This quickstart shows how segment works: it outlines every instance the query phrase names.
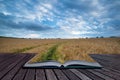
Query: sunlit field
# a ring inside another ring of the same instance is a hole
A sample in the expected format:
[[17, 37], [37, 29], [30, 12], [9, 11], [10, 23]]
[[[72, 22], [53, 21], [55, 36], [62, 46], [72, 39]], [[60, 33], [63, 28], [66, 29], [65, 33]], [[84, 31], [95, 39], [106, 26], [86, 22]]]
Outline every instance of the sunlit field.
[[90, 62], [95, 61], [87, 55], [90, 54], [120, 54], [120, 38], [102, 38], [80, 39], [25, 39], [7, 38], [0, 38], [0, 53], [32, 53], [39, 53], [33, 58], [32, 58], [31, 62], [43, 61], [50, 60], [56, 60], [62, 63], [63, 63], [68, 60], [85, 60]]

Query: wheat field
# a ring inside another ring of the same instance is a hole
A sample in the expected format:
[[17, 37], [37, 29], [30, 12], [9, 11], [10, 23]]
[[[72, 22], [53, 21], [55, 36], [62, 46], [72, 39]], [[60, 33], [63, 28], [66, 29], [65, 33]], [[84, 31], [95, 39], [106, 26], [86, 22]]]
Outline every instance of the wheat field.
[[0, 53], [38, 53], [35, 57], [31, 59], [31, 62], [36, 62], [42, 60], [48, 60], [53, 59], [57, 60], [62, 63], [63, 63], [68, 60], [82, 60], [91, 61], [89, 62], [95, 61], [87, 54], [120, 54], [120, 38], [100, 38], [82, 39], [26, 39], [8, 38], [0, 38]]

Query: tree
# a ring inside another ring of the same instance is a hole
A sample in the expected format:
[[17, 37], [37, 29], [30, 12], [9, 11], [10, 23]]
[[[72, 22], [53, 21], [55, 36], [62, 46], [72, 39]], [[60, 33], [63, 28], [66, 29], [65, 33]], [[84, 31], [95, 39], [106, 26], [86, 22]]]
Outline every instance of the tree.
[[100, 38], [98, 36], [95, 38]]
[[100, 38], [104, 38], [102, 35]]

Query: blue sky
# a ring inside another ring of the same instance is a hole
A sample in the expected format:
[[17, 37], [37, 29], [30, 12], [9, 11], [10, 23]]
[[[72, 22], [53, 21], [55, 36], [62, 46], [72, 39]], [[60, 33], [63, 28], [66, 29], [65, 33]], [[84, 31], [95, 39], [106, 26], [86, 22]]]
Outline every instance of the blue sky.
[[0, 0], [0, 36], [7, 36], [25, 38], [80, 38], [87, 37], [106, 36], [104, 37], [113, 36], [120, 36], [120, 0]]

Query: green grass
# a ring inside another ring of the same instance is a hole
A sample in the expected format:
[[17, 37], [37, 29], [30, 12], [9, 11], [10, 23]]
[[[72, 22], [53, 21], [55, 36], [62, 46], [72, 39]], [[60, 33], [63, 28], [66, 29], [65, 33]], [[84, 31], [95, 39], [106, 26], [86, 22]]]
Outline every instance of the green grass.
[[45, 54], [44, 52], [40, 59], [40, 61], [55, 60], [58, 60], [61, 55], [59, 53], [58, 55], [57, 49], [60, 44], [57, 44], [55, 45], [49, 49]]
[[13, 53], [21, 53], [31, 49], [39, 47], [41, 45], [37, 45], [37, 46], [26, 47], [21, 49], [15, 49], [14, 48]]

